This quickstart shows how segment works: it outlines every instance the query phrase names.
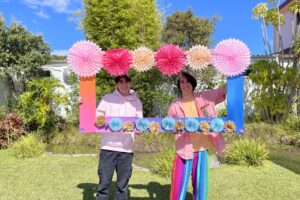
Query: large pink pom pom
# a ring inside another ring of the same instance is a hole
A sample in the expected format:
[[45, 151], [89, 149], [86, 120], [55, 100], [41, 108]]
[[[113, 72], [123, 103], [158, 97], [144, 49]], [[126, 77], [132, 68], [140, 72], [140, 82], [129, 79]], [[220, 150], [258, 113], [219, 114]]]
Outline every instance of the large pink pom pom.
[[242, 41], [235, 39], [228, 39], [220, 42], [213, 51], [212, 63], [217, 69], [219, 71], [223, 74], [227, 76], [234, 76], [242, 74], [247, 68], [250, 64], [250, 52], [248, 48]]
[[130, 53], [127, 49], [119, 48], [115, 49], [112, 49], [105, 52], [103, 56], [103, 66], [106, 71], [110, 74], [114, 76], [118, 76], [123, 75], [127, 73], [132, 63], [132, 57]]
[[70, 49], [68, 53], [67, 58], [68, 65], [71, 71], [75, 73], [78, 76], [83, 77], [87, 77], [94, 76], [101, 69], [102, 63], [102, 54], [101, 50], [98, 46], [98, 45], [92, 42], [88, 41], [79, 41], [74, 44]]
[[179, 46], [175, 45], [164, 45], [157, 51], [156, 58], [156, 65], [159, 70], [163, 73], [167, 75], [175, 75], [181, 72], [183, 68], [184, 68], [186, 63], [186, 59], [185, 55], [183, 51]]

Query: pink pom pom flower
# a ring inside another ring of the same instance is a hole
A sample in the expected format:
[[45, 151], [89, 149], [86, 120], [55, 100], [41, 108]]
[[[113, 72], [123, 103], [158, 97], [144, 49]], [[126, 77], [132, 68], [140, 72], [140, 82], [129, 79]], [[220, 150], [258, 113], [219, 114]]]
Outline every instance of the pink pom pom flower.
[[96, 75], [101, 68], [102, 66], [102, 53], [101, 48], [97, 47], [99, 46], [94, 43], [89, 41], [83, 40], [85, 41], [80, 41], [75, 43], [70, 49], [68, 53], [67, 58], [68, 65], [71, 71], [75, 73], [77, 76], [84, 77], [90, 77]]
[[104, 68], [110, 75], [117, 76], [123, 75], [127, 73], [132, 63], [132, 57], [130, 53], [127, 49], [119, 48], [115, 49], [112, 49], [105, 52], [103, 56], [103, 66]]
[[213, 51], [212, 64], [216, 67], [218, 71], [227, 76], [234, 76], [242, 74], [247, 68], [250, 64], [250, 52], [248, 48], [242, 41], [235, 39], [228, 39], [220, 42]]
[[164, 45], [158, 50], [155, 59], [156, 57], [156, 65], [159, 70], [164, 74], [169, 75], [175, 75], [180, 73], [185, 66], [186, 62], [186, 57], [183, 51], [179, 46], [175, 45]]

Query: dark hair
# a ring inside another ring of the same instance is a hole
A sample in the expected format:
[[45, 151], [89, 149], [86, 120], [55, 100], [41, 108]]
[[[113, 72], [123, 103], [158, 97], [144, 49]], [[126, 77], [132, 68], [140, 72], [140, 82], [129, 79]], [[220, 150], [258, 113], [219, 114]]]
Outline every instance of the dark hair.
[[123, 77], [126, 81], [127, 82], [131, 82], [131, 77], [129, 75], [125, 74], [126, 75], [116, 76], [115, 79], [115, 83], [118, 83]]
[[180, 86], [180, 81], [179, 77], [182, 76], [183, 76], [187, 79], [187, 83], [188, 82], [192, 85], [193, 89], [193, 91], [194, 91], [197, 85], [197, 82], [195, 78], [190, 74], [186, 72], [182, 72], [178, 77], [177, 84], [178, 90], [181, 91]]

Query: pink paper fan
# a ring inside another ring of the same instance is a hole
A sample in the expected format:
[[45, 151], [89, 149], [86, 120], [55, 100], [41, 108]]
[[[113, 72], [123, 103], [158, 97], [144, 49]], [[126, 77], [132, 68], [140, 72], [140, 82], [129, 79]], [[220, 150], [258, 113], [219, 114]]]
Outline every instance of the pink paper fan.
[[242, 41], [235, 39], [228, 39], [220, 42], [213, 51], [212, 64], [216, 67], [218, 71], [227, 76], [234, 76], [242, 74], [247, 68], [250, 64], [250, 52], [248, 48]]
[[119, 48], [115, 49], [112, 49], [105, 52], [103, 56], [103, 66], [106, 71], [110, 74], [114, 76], [118, 76], [123, 75], [127, 73], [132, 63], [132, 57], [130, 53], [127, 49]]
[[156, 59], [156, 65], [159, 70], [163, 73], [170, 76], [171, 75], [175, 75], [181, 72], [184, 67], [185, 67], [186, 61], [186, 57], [183, 51], [179, 46], [175, 45], [163, 45], [157, 52], [155, 57]]
[[77, 76], [84, 77], [90, 77], [95, 75], [101, 69], [102, 63], [102, 53], [101, 48], [98, 47], [98, 45], [92, 42], [88, 41], [84, 40], [86, 41], [80, 41], [75, 43], [70, 49], [68, 53], [67, 58], [68, 65], [71, 71], [74, 72]]

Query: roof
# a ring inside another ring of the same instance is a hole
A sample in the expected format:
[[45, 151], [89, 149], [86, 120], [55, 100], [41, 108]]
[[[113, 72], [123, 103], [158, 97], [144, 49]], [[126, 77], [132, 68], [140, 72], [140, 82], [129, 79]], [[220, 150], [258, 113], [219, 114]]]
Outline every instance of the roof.
[[294, 0], [286, 0], [286, 1], [282, 3], [279, 7], [279, 9], [282, 9]]
[[49, 68], [60, 67], [64, 67], [68, 65], [66, 60], [51, 60], [46, 64], [39, 67], [44, 68]]

